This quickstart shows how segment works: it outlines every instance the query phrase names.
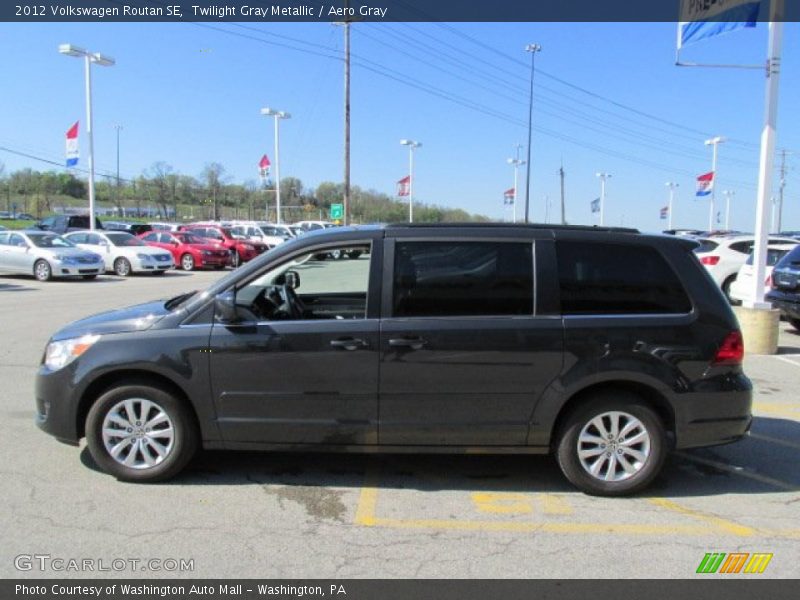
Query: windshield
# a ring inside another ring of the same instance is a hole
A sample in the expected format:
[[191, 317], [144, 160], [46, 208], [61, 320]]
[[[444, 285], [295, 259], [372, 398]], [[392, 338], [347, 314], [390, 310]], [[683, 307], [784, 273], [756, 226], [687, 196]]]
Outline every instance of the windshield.
[[179, 234], [175, 236], [181, 243], [191, 244], [208, 244], [209, 240], [190, 234]]
[[31, 242], [36, 246], [42, 248], [60, 248], [77, 247], [72, 242], [60, 236], [51, 234], [47, 235], [35, 234], [29, 234], [28, 236]]
[[109, 233], [105, 235], [114, 246], [122, 247], [133, 246], [147, 246], [144, 242], [131, 234], [119, 232], [121, 233]]

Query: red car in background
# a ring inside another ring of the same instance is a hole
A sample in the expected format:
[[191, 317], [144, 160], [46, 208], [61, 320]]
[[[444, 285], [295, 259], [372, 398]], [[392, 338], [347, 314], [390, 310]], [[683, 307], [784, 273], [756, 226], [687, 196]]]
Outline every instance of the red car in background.
[[229, 228], [216, 225], [191, 224], [185, 226], [183, 231], [210, 240], [226, 247], [230, 253], [232, 267], [237, 267], [241, 264], [248, 261], [265, 252], [269, 247], [262, 242], [246, 239], [240, 236], [235, 236]]
[[231, 255], [228, 249], [222, 245], [214, 243], [207, 239], [187, 232], [149, 231], [138, 237], [148, 245], [168, 250], [173, 256], [175, 264], [187, 271], [205, 267], [212, 267], [220, 270], [229, 264]]

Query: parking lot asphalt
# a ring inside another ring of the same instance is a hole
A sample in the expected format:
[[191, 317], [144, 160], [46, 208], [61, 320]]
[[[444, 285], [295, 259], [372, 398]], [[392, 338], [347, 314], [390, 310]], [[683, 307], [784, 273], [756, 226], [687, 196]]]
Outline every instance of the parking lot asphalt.
[[[158, 485], [123, 484], [96, 469], [86, 449], [62, 445], [34, 427], [34, 376], [49, 334], [70, 321], [102, 311], [204, 287], [222, 276], [216, 272], [171, 272], [162, 277], [140, 276], [124, 279], [104, 275], [97, 280], [40, 283], [26, 277], [0, 277], [0, 417], [4, 426], [0, 441], [2, 492], [0, 519], [0, 577], [258, 577], [337, 578], [353, 577], [491, 578], [797, 577], [800, 570], [800, 400], [795, 386], [800, 379], [800, 336], [782, 323], [777, 356], [748, 356], [744, 368], [756, 386], [753, 435], [734, 445], [676, 453], [648, 492], [626, 500], [588, 497], [569, 487], [551, 457], [273, 454], [202, 452], [179, 479]], [[95, 570], [117, 559], [193, 559], [193, 571], [141, 570], [141, 566], [91, 572], [15, 568], [15, 556], [47, 555], [52, 558], [93, 560]], [[698, 565], [708, 552], [770, 553], [774, 555], [762, 575], [695, 575]]]

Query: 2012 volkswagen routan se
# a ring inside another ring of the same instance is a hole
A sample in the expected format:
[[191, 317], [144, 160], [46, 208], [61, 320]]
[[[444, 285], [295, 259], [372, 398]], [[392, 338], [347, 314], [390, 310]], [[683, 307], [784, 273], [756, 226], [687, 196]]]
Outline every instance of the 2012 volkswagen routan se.
[[[97, 465], [124, 481], [156, 481], [177, 475], [198, 448], [325, 450], [329, 451], [553, 453], [568, 480], [592, 494], [623, 495], [643, 489], [658, 473], [669, 450], [729, 443], [745, 435], [751, 424], [751, 383], [742, 371], [743, 345], [737, 322], [725, 298], [694, 255], [692, 241], [622, 229], [482, 224], [337, 228], [311, 233], [286, 243], [223, 278], [207, 290], [102, 314], [73, 323], [55, 334], [48, 344], [35, 384], [39, 426], [62, 441], [76, 444], [84, 435]], [[314, 257], [342, 248], [364, 250], [357, 260], [324, 262]]]

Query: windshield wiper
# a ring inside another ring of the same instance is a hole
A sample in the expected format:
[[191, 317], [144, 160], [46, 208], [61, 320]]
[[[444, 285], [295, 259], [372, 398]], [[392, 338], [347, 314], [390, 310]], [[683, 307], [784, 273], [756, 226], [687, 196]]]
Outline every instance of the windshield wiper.
[[197, 293], [197, 290], [185, 293], [170, 299], [165, 303], [165, 307], [167, 310], [171, 310], [177, 307], [191, 297]]

